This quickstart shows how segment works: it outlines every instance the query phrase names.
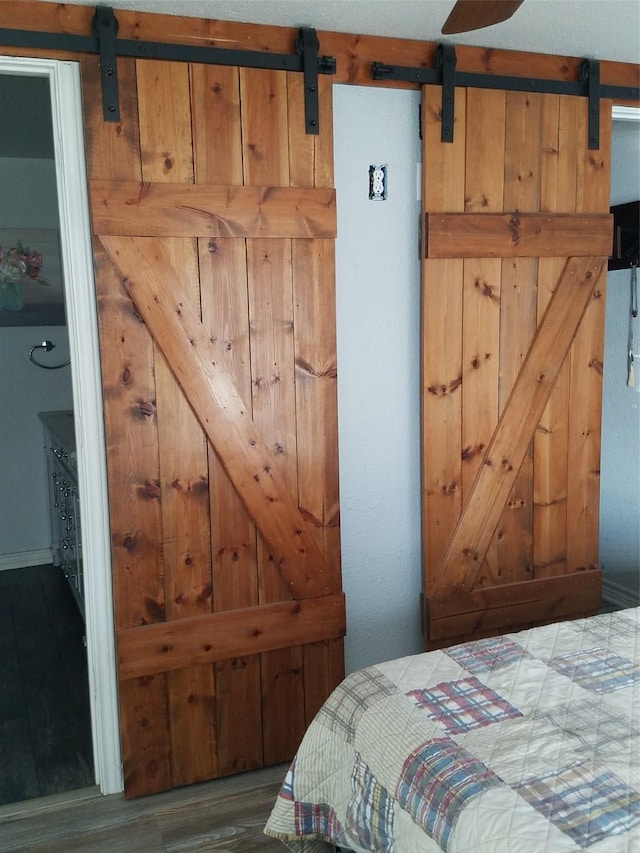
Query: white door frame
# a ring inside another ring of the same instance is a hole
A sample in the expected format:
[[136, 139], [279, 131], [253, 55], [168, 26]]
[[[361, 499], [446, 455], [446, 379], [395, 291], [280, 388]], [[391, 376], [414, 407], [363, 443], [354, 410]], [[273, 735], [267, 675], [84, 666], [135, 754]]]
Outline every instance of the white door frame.
[[30, 75], [48, 78], [50, 87], [66, 313], [69, 339], [77, 453], [85, 590], [86, 632], [94, 764], [97, 784], [104, 795], [123, 790], [119, 729], [113, 607], [110, 536], [99, 344], [86, 168], [79, 64], [75, 62], [0, 56], [0, 72], [25, 76]]
[[640, 107], [631, 107], [614, 105], [612, 108], [612, 119], [615, 120], [625, 121], [640, 122]]

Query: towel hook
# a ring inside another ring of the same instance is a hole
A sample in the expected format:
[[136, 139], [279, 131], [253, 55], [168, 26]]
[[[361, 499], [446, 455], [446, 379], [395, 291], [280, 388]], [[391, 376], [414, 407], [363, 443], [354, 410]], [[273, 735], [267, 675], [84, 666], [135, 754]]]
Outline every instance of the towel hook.
[[34, 351], [38, 349], [42, 349], [46, 352], [49, 352], [55, 348], [55, 346], [51, 340], [43, 340], [41, 344], [34, 345], [30, 349], [28, 355], [29, 360], [34, 364], [45, 369], [58, 369], [66, 366], [70, 364], [70, 358], [61, 364], [53, 365], [49, 365], [41, 363], [34, 358]]

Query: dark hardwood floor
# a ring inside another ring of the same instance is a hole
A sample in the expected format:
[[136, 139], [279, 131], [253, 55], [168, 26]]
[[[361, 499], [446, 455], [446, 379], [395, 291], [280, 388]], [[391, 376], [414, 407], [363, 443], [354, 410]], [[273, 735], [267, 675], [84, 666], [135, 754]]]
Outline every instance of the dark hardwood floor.
[[51, 566], [38, 566], [0, 572], [0, 804], [13, 803], [94, 785], [88, 684], [83, 620], [61, 569]]

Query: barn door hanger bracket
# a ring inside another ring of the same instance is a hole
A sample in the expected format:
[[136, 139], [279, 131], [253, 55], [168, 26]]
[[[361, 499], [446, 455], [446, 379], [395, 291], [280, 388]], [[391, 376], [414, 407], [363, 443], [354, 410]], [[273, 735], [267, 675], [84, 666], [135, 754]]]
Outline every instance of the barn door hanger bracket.
[[119, 91], [118, 86], [116, 40], [119, 25], [111, 7], [98, 6], [92, 20], [92, 30], [98, 41], [100, 57], [100, 67], [103, 101], [103, 112], [104, 120], [108, 122], [120, 122]]
[[435, 56], [435, 68], [391, 66], [380, 62], [373, 62], [371, 68], [371, 76], [373, 80], [394, 80], [422, 84], [433, 84], [442, 86], [442, 108], [441, 113], [442, 125], [441, 138], [442, 142], [453, 142], [453, 135], [455, 104], [455, 86], [460, 84], [456, 70], [457, 59], [454, 45], [442, 43], [438, 45]]
[[585, 58], [580, 68], [578, 81], [529, 78], [456, 71], [455, 49], [452, 45], [440, 44], [435, 55], [435, 68], [393, 66], [378, 62], [372, 62], [371, 72], [372, 80], [399, 81], [423, 85], [441, 85], [443, 89], [442, 98], [442, 142], [453, 142], [454, 91], [456, 86], [487, 89], [588, 97], [588, 148], [594, 150], [599, 148], [600, 99], [636, 101], [640, 100], [640, 87], [604, 85], [600, 82], [600, 66], [598, 61]]
[[318, 57], [319, 43], [315, 29], [302, 27], [299, 32], [296, 42], [296, 53], [302, 57], [304, 86], [305, 120], [306, 134], [319, 134], [319, 129], [318, 73], [335, 73], [336, 67], [335, 59], [328, 57]]
[[588, 146], [591, 151], [599, 149], [600, 141], [600, 66], [598, 61], [591, 59], [585, 59], [582, 63], [579, 74], [581, 81], [587, 85], [588, 89]]
[[436, 68], [440, 71], [442, 87], [441, 132], [441, 141], [452, 143], [454, 135], [456, 69], [457, 59], [454, 45], [444, 44], [438, 45], [435, 60]]

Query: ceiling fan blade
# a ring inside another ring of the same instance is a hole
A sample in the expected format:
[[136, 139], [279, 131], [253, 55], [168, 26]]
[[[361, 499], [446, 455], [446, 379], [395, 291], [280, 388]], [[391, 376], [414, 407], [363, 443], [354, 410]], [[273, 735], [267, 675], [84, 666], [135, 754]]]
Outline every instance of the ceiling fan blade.
[[470, 31], [490, 26], [505, 21], [515, 13], [524, 0], [457, 0], [441, 31], [444, 34], [452, 34]]

